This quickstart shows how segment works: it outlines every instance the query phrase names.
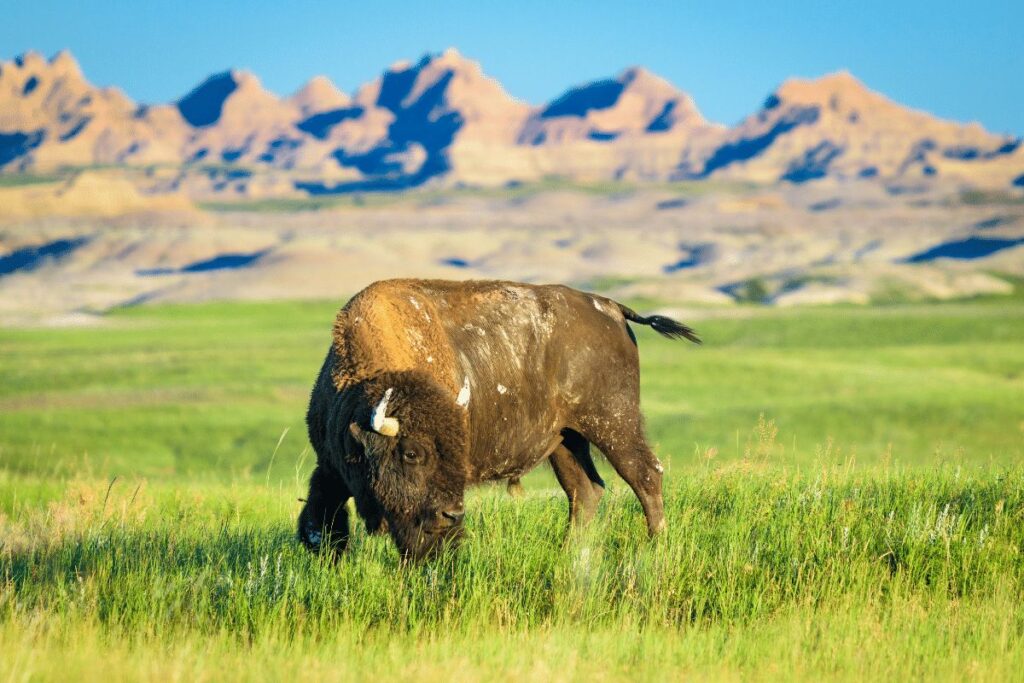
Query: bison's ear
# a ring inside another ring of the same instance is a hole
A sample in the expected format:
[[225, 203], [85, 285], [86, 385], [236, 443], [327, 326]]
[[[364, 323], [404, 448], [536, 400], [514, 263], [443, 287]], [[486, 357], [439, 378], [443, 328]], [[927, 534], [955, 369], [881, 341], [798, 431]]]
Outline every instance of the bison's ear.
[[371, 438], [370, 434], [359, 426], [357, 422], [352, 422], [349, 427], [349, 430], [352, 437], [366, 449], [370, 446]]
[[366, 455], [373, 455], [385, 452], [389, 450], [393, 441], [388, 437], [383, 436], [375, 432], [371, 429], [364, 429], [357, 422], [352, 422], [349, 427], [349, 431], [352, 436], [363, 449]]

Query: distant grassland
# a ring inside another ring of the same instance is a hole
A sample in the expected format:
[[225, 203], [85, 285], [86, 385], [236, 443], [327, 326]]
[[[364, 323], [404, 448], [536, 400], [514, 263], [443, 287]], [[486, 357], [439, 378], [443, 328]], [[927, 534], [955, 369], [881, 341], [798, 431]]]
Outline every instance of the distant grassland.
[[677, 195], [678, 199], [684, 200], [714, 194], [744, 194], [759, 189], [759, 185], [747, 182], [714, 180], [634, 183], [626, 181], [580, 181], [557, 177], [550, 177], [544, 179], [495, 187], [475, 186], [458, 186], [438, 189], [424, 188], [400, 193], [388, 192], [357, 192], [341, 194], [283, 198], [210, 200], [199, 202], [200, 208], [215, 212], [283, 212], [328, 210], [332, 209], [392, 206], [416, 207], [437, 205], [462, 198], [520, 200], [551, 192], [566, 192], [597, 196], [612, 196], [627, 195], [642, 191], [661, 191]]
[[53, 174], [22, 174], [0, 174], [0, 188], [18, 187], [42, 184], [48, 184], [57, 182], [63, 179], [63, 175]]
[[698, 349], [639, 329], [644, 408], [654, 447], [666, 462], [667, 534], [652, 542], [645, 538], [640, 505], [603, 459], [597, 462], [610, 487], [593, 528], [567, 538], [565, 499], [544, 467], [526, 480], [527, 498], [514, 501], [492, 486], [476, 490], [468, 499], [467, 540], [459, 552], [428, 566], [402, 566], [390, 542], [356, 530], [350, 552], [339, 566], [306, 554], [293, 539], [293, 524], [312, 462], [302, 423], [306, 397], [326, 347], [336, 302], [142, 307], [115, 312], [101, 328], [0, 331], [0, 678], [199, 680], [522, 680], [740, 678], [881, 680], [895, 678], [1009, 680], [1024, 669], [1024, 342], [1024, 301], [1015, 297], [962, 303], [790, 309], [705, 309], [693, 322], [707, 343]]
[[[898, 464], [929, 467], [942, 462], [1014, 464], [1024, 456], [1024, 302], [1016, 298], [974, 303], [777, 310], [755, 308], [706, 313], [693, 323], [706, 341], [703, 347], [662, 339], [645, 328], [639, 331], [643, 406], [656, 450], [680, 471], [741, 459], [760, 414], [775, 422], [779, 436], [763, 457], [792, 466], [855, 460], [859, 465]], [[107, 326], [81, 329], [0, 329], [0, 466], [13, 472], [200, 478], [227, 480], [241, 476], [264, 477], [281, 434], [278, 463], [294, 461], [307, 445], [303, 419], [309, 390], [327, 347], [336, 303], [275, 303], [271, 304], [218, 304], [127, 309], [112, 314]]]

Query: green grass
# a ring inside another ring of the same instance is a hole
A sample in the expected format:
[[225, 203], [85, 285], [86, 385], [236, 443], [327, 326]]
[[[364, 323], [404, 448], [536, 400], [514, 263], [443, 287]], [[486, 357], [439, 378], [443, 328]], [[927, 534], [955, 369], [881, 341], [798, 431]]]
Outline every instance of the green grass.
[[429, 566], [403, 566], [388, 540], [356, 531], [350, 552], [339, 566], [304, 553], [293, 540], [294, 521], [312, 460], [304, 434], [303, 405], [329, 339], [334, 303], [216, 304], [125, 309], [94, 329], [0, 329], [0, 653], [0, 678], [259, 679], [466, 679], [903, 678], [1004, 680], [1018, 676], [1024, 661], [1024, 559], [1024, 300], [1013, 297], [958, 303], [776, 310], [759, 307], [704, 311], [694, 323], [707, 343], [698, 349], [639, 331], [644, 407], [652, 440], [666, 464], [667, 533], [653, 542], [645, 538], [639, 503], [603, 460], [597, 463], [610, 485], [593, 528], [566, 538], [566, 501], [544, 468], [527, 478], [527, 498], [515, 501], [489, 486], [469, 496], [466, 544]]
[[745, 467], [671, 478], [666, 503], [671, 529], [653, 543], [643, 533], [639, 505], [623, 485], [613, 483], [592, 529], [566, 540], [564, 501], [559, 494], [537, 491], [517, 502], [488, 490], [470, 497], [467, 541], [459, 551], [427, 566], [402, 566], [387, 539], [357, 533], [342, 566], [304, 553], [291, 538], [298, 482], [277, 486], [122, 482], [72, 485], [65, 498], [46, 507], [18, 502], [2, 528], [4, 545], [0, 558], [0, 648], [11, 655], [0, 660], [0, 674], [60, 679], [102, 675], [161, 678], [176, 670], [190, 678], [216, 678], [224, 671], [250, 678], [306, 677], [359, 680], [369, 677], [444, 679], [458, 667], [471, 679], [629, 676], [657, 681], [682, 675], [869, 678], [1007, 676], [1024, 662], [1024, 614], [1017, 608], [1024, 574], [1024, 478], [1020, 469], [992, 475], [948, 468], [925, 473], [858, 473], [828, 468], [805, 475]]
[[1024, 203], [1024, 193], [1005, 191], [965, 190], [960, 193], [959, 198], [960, 203], [967, 205], [1018, 205]]
[[208, 201], [196, 203], [201, 209], [213, 212], [279, 213], [291, 213], [299, 211], [317, 211], [341, 208], [355, 208], [369, 205], [376, 207], [401, 202], [401, 197], [375, 196], [365, 197], [361, 195], [340, 195], [338, 196], [323, 196], [224, 201]]
[[[595, 196], [611, 197], [630, 195], [641, 189], [658, 190], [675, 193], [681, 198], [692, 198], [715, 194], [743, 194], [758, 189], [758, 185], [745, 182], [727, 181], [680, 181], [661, 183], [635, 183], [624, 181], [579, 181], [556, 176], [552, 176], [539, 180], [497, 187], [463, 186], [437, 189], [429, 187], [402, 192], [362, 192], [347, 194], [287, 198], [247, 199], [198, 202], [199, 207], [210, 212], [246, 212], [271, 213], [390, 206], [402, 206], [413, 207], [438, 205], [456, 199], [470, 197], [486, 199], [522, 200], [553, 191], [569, 192]], [[222, 169], [218, 167], [211, 170], [233, 169], [238, 167], [226, 165]]]
[[18, 187], [41, 184], [48, 184], [58, 182], [65, 177], [57, 174], [14, 173], [13, 173], [0, 174], [0, 188]]
[[[1024, 300], [992, 300], [988, 302], [875, 308], [741, 309], [735, 317], [709, 317], [693, 323], [707, 342], [700, 348], [662, 339], [646, 329], [639, 330], [644, 406], [652, 439], [661, 455], [683, 470], [701, 466], [709, 449], [717, 452], [717, 462], [740, 459], [752, 427], [763, 413], [781, 430], [772, 456], [780, 462], [805, 465], [855, 456], [861, 465], [892, 461], [903, 465], [928, 467], [944, 462], [1012, 464], [1024, 456]], [[327, 346], [335, 303], [220, 304], [127, 309], [112, 314], [106, 326], [82, 329], [0, 329], [0, 466], [14, 472], [92, 473], [100, 477], [134, 475], [232, 480], [244, 476], [263, 478], [281, 434], [280, 458], [293, 460], [306, 446], [303, 418], [308, 392]]]

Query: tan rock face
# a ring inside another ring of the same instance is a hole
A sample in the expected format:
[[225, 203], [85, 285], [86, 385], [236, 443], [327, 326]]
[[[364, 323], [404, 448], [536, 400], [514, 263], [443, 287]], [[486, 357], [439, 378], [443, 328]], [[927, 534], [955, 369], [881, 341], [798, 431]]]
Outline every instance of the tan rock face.
[[85, 80], [77, 64], [68, 52], [63, 52], [48, 61], [36, 53], [29, 53], [15, 60], [0, 64], [0, 135], [6, 136], [7, 143], [0, 146], [0, 166], [7, 170], [42, 170], [69, 165], [166, 162], [177, 163], [180, 159], [177, 148], [185, 136], [185, 126], [181, 119], [166, 111], [155, 117], [139, 108], [119, 90], [96, 88]]
[[301, 146], [302, 133], [294, 128], [301, 118], [298, 107], [266, 91], [255, 76], [246, 72], [231, 71], [212, 76], [177, 103], [178, 109], [193, 130], [183, 150], [184, 160], [218, 163], [266, 164], [286, 166], [293, 162], [295, 150]]
[[115, 169], [109, 172], [84, 171], [61, 183], [46, 183], [0, 188], [0, 221], [7, 221], [45, 217], [110, 218], [134, 214], [169, 213], [185, 214], [193, 210], [192, 203], [181, 193], [164, 193], [157, 195], [148, 195], [140, 192], [135, 183]]
[[690, 97], [664, 80], [641, 68], [626, 69], [615, 78], [590, 83], [572, 88], [550, 103], [534, 112], [519, 137], [520, 143], [538, 145], [586, 140], [601, 142], [647, 136], [671, 139], [677, 144], [693, 131], [707, 128], [708, 124], [699, 112]]
[[473, 175], [472, 164], [467, 168], [459, 168], [462, 158], [451, 152], [457, 144], [488, 148], [496, 151], [511, 147], [528, 113], [528, 106], [511, 98], [496, 81], [485, 76], [477, 64], [465, 58], [452, 48], [435, 57], [425, 57], [415, 65], [396, 63], [378, 80], [360, 89], [354, 101], [363, 108], [368, 119], [387, 120], [387, 127], [373, 149], [363, 158], [350, 161], [369, 169], [371, 175], [389, 175], [388, 167], [394, 165], [396, 157], [422, 156], [422, 163], [414, 169], [403, 167], [405, 182], [414, 186], [433, 176], [452, 172], [468, 177]]
[[[756, 113], [731, 130], [707, 122], [688, 95], [645, 69], [631, 68], [612, 78], [574, 87], [545, 105], [532, 107], [511, 97], [475, 63], [451, 49], [413, 63], [398, 62], [350, 98], [320, 75], [286, 99], [267, 91], [253, 74], [233, 70], [212, 76], [172, 105], [138, 106], [117, 89], [99, 89], [86, 81], [73, 57], [65, 51], [48, 60], [33, 52], [0, 65], [0, 172], [38, 171], [103, 164], [182, 166], [179, 180], [150, 184], [148, 191], [183, 189], [202, 196], [226, 192], [239, 196], [406, 189], [429, 183], [500, 184], [558, 176], [576, 180], [656, 180], [718, 178], [748, 181], [801, 183], [821, 179], [936, 180], [1007, 191], [1024, 184], [1024, 149], [1016, 139], [992, 135], [976, 124], [960, 125], [903, 107], [868, 89], [848, 73], [785, 82]], [[209, 168], [227, 165], [230, 183], [214, 176]]]
[[961, 125], [904, 107], [869, 89], [846, 71], [811, 80], [789, 80], [767, 99], [762, 108], [728, 133], [720, 145], [691, 169], [696, 177], [731, 177], [767, 182], [783, 180], [800, 183], [828, 176], [836, 178], [918, 178], [938, 175], [969, 162], [1003, 162], [1017, 149], [1017, 141], [987, 133], [977, 124]]
[[646, 70], [634, 67], [626, 70], [613, 79], [602, 80], [572, 88], [553, 101], [533, 112], [517, 139], [520, 144], [533, 147], [536, 163], [544, 169], [544, 173], [591, 179], [663, 179], [672, 176], [683, 159], [694, 150], [703, 149], [721, 136], [722, 128], [707, 123], [688, 95]]
[[346, 107], [351, 104], [351, 98], [336, 87], [327, 77], [320, 75], [312, 78], [299, 90], [289, 98], [288, 103], [297, 109], [304, 118], [315, 114]]

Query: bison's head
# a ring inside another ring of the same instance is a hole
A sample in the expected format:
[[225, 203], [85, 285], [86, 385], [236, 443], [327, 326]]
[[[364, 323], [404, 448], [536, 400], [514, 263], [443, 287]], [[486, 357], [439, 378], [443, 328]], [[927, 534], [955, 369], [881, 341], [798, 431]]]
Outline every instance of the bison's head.
[[383, 511], [391, 535], [403, 557], [420, 560], [459, 538], [464, 510], [467, 447], [465, 409], [458, 398], [423, 372], [404, 372], [383, 374], [363, 386], [363, 399], [349, 428], [354, 453], [359, 454], [348, 471], [360, 479], [352, 489], [358, 489]]

